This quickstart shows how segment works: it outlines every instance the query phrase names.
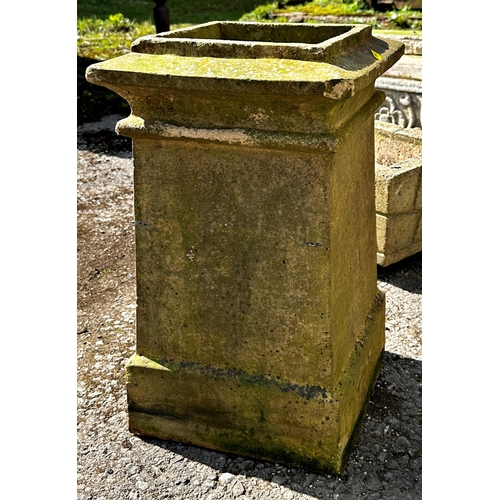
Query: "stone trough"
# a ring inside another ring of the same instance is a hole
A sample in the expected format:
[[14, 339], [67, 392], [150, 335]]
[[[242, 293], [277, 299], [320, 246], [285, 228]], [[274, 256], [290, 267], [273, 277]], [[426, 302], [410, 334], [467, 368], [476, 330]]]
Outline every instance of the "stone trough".
[[385, 267], [412, 255], [422, 250], [422, 130], [418, 128], [405, 128], [394, 124], [375, 121], [375, 165], [377, 240], [377, 263]]
[[385, 100], [375, 113], [375, 136], [376, 148], [375, 152], [377, 229], [377, 263], [382, 266], [387, 266], [406, 258], [422, 250], [422, 79], [422, 38], [417, 36], [383, 35], [385, 40], [396, 40], [405, 44], [405, 55], [375, 82], [375, 87], [385, 93]]

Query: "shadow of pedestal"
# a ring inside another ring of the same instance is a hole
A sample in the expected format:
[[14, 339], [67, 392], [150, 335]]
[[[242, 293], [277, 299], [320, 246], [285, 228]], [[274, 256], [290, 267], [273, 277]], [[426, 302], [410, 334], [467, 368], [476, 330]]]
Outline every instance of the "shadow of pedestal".
[[77, 124], [79, 125], [83, 123], [99, 121], [105, 116], [111, 114], [129, 115], [130, 107], [126, 101], [115, 93], [106, 88], [92, 84], [86, 81], [85, 76], [86, 67], [99, 61], [91, 58], [77, 57]]

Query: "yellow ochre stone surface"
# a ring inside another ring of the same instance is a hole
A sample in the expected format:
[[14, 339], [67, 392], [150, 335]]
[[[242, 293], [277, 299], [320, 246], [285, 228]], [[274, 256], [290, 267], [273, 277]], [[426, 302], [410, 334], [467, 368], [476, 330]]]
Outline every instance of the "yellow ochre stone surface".
[[[403, 55], [403, 45], [373, 38], [370, 26], [327, 26], [317, 30], [299, 25], [284, 28], [240, 23], [210, 23], [138, 41], [130, 54], [89, 67], [86, 78], [120, 93], [131, 105], [131, 115], [117, 124], [117, 132], [133, 138], [137, 277], [137, 352], [126, 365], [130, 431], [141, 435], [170, 439], [329, 473], [340, 473], [357, 436], [381, 360], [384, 345], [385, 297], [377, 288], [376, 261], [374, 113], [385, 97], [374, 89], [374, 80]], [[214, 49], [213, 56], [206, 56], [206, 44]]]

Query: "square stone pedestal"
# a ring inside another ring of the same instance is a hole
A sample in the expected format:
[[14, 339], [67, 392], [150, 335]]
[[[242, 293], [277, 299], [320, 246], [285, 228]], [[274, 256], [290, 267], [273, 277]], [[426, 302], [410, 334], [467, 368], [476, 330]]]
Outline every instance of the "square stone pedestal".
[[373, 87], [375, 80], [402, 55], [403, 45], [374, 38], [368, 25], [303, 25], [217, 22], [136, 40], [130, 54], [89, 67], [87, 78], [122, 95], [131, 104], [131, 116], [119, 122], [116, 131], [133, 139], [137, 264], [137, 351], [126, 366], [131, 431], [140, 435], [170, 439], [328, 473], [340, 473], [359, 429], [380, 364], [384, 343], [384, 294], [377, 289], [374, 156], [374, 113], [385, 97]]

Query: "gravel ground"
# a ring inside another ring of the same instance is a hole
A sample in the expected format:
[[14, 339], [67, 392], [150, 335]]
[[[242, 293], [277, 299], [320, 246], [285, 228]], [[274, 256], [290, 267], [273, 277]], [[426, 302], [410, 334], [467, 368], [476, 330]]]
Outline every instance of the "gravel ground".
[[114, 126], [120, 117], [112, 115], [98, 123], [84, 124], [78, 127], [78, 316], [77, 339], [78, 376], [77, 433], [77, 500], [166, 499], [288, 499], [331, 499], [335, 500], [374, 499], [414, 500], [422, 498], [422, 361], [422, 294], [422, 261], [420, 253], [387, 268], [379, 268], [379, 287], [386, 292], [386, 350], [380, 376], [373, 391], [361, 434], [342, 476], [324, 476], [284, 466], [170, 442], [139, 438], [128, 432], [124, 364], [135, 348], [135, 286], [132, 164], [130, 140], [115, 135]]

